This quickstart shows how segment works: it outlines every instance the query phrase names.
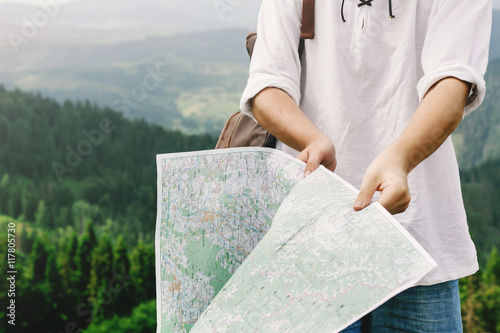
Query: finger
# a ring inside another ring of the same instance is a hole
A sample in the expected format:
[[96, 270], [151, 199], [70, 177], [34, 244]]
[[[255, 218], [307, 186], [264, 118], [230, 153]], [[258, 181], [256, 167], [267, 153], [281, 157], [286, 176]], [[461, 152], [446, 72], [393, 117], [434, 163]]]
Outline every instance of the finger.
[[361, 210], [370, 204], [374, 193], [379, 185], [376, 179], [369, 177], [365, 175], [358, 195], [354, 204], [353, 208], [357, 211]]
[[308, 176], [308, 175], [312, 172], [307, 170], [307, 165], [309, 158], [309, 152], [305, 149], [297, 155], [296, 158], [306, 163], [306, 169], [304, 173], [304, 178]]
[[403, 189], [397, 191], [396, 187], [392, 186], [389, 186], [382, 191], [378, 201], [383, 207], [393, 215], [404, 212], [408, 208], [410, 200], [409, 194]]
[[307, 163], [308, 158], [308, 154], [309, 155], [307, 150], [305, 149], [297, 155], [296, 158], [304, 162], [305, 163]]
[[306, 177], [311, 173], [318, 168], [321, 162], [321, 159], [317, 157], [319, 156], [313, 154], [309, 154], [305, 170], [304, 175], [304, 177]]
[[333, 161], [326, 165], [325, 164], [325, 168], [326, 168], [331, 171], [334, 172], [336, 168], [337, 164], [336, 158], [334, 158]]
[[381, 191], [381, 194], [377, 202], [378, 202], [388, 211], [393, 215], [393, 211], [397, 208], [399, 198], [396, 198], [394, 192], [391, 187], [387, 187]]

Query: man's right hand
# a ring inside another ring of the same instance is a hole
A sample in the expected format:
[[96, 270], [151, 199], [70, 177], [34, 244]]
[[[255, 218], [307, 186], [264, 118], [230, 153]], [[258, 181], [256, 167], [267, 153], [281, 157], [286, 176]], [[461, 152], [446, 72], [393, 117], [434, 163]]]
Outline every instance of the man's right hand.
[[298, 151], [301, 151], [297, 158], [307, 163], [304, 176], [306, 176], [319, 167], [320, 164], [325, 166], [328, 170], [334, 171], [336, 167], [335, 148], [330, 138], [322, 132], [307, 118], [289, 95], [281, 89], [270, 87], [261, 91], [254, 97], [253, 102], [252, 112], [259, 124], [273, 134], [276, 138]]
[[328, 169], [333, 172], [335, 169], [337, 164], [336, 159], [335, 149], [334, 145], [329, 137], [325, 134], [321, 133], [318, 137], [311, 142], [302, 152], [297, 155], [297, 158], [301, 160], [306, 163], [304, 177], [307, 177], [308, 175], [319, 167], [319, 165], [324, 165]]

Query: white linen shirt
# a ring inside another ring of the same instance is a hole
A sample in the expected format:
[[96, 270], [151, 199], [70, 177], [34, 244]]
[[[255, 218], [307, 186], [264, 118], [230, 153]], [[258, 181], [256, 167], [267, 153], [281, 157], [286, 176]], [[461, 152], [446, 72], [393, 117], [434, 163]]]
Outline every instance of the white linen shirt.
[[[337, 174], [359, 189], [366, 169], [377, 155], [398, 138], [429, 88], [440, 79], [451, 76], [473, 84], [464, 115], [478, 107], [484, 98], [485, 84], [483, 77], [487, 66], [492, 10], [490, 0], [392, 0], [392, 11], [396, 18], [389, 18], [389, 2], [385, 0], [374, 0], [371, 6], [358, 6], [359, 0], [345, 0], [343, 11], [345, 22], [341, 18], [342, 0], [316, 0], [315, 17], [315, 39], [305, 41], [305, 49], [301, 59], [297, 53], [301, 26], [302, 0], [263, 0], [259, 16], [258, 35], [250, 67], [250, 77], [241, 99], [241, 112], [251, 116], [251, 99], [265, 87], [277, 87], [288, 93], [309, 119], [334, 142], [337, 153]], [[437, 151], [417, 166], [407, 177], [412, 198], [408, 210], [394, 217], [417, 239], [439, 265], [420, 281], [418, 285], [429, 285], [463, 277], [474, 273], [478, 268], [476, 251], [469, 234], [461, 192], [458, 168], [451, 138], [448, 138]], [[298, 152], [279, 141], [276, 148], [296, 156]]]

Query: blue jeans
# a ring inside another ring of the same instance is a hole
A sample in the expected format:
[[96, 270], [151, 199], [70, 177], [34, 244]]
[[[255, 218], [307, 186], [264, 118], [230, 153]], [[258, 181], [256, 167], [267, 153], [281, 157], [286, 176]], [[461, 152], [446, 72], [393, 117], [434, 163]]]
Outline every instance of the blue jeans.
[[460, 299], [458, 287], [458, 280], [451, 281], [429, 286], [419, 286], [411, 288], [397, 295], [385, 303], [368, 315], [354, 323], [342, 331], [350, 333], [363, 332], [377, 333], [380, 332], [426, 332], [459, 333], [463, 332], [462, 325], [460, 307]]

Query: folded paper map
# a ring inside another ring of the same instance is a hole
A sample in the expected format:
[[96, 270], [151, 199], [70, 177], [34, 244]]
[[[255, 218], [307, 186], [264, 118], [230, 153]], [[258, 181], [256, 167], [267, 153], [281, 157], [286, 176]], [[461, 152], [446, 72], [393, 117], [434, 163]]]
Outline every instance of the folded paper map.
[[396, 294], [414, 285], [437, 264], [392, 216], [376, 203], [357, 213], [352, 209], [357, 193], [357, 189], [322, 167], [303, 179], [304, 163], [280, 151], [264, 148], [239, 148], [188, 153], [158, 155], [158, 212], [156, 242], [158, 332], [338, 332]]

